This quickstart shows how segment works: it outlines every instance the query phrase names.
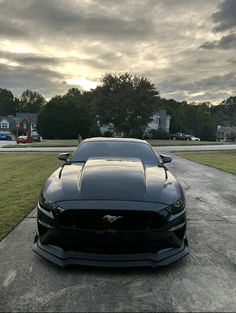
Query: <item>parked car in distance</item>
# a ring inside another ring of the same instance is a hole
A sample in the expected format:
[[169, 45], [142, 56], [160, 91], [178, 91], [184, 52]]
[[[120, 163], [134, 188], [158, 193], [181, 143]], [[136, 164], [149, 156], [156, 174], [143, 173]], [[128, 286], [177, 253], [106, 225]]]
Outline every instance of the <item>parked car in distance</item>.
[[200, 138], [198, 137], [196, 137], [192, 135], [189, 136], [191, 136], [191, 140], [194, 141], [200, 141]]
[[186, 232], [186, 207], [184, 194], [181, 186], [164, 164], [171, 162], [171, 157], [155, 153], [151, 146], [146, 141], [128, 138], [97, 138], [84, 139], [70, 158], [70, 153], [60, 153], [58, 158], [64, 162], [47, 180], [44, 185], [37, 206], [37, 231], [33, 247], [33, 251], [50, 261], [62, 266], [72, 265], [70, 264], [103, 266], [107, 267], [160, 266], [169, 264], [182, 258], [188, 254], [188, 244]]
[[171, 134], [170, 133], [169, 139], [176, 140], [185, 140], [189, 141], [192, 140], [191, 137], [191, 135], [183, 134], [185, 133], [177, 132], [179, 133]]
[[11, 136], [4, 133], [0, 133], [0, 140], [12, 140]]
[[17, 144], [22, 143], [32, 143], [33, 139], [32, 141], [32, 137], [28, 136], [19, 136], [16, 140]]
[[31, 136], [33, 141], [40, 142], [42, 141], [42, 137], [38, 134], [32, 134], [32, 136]]

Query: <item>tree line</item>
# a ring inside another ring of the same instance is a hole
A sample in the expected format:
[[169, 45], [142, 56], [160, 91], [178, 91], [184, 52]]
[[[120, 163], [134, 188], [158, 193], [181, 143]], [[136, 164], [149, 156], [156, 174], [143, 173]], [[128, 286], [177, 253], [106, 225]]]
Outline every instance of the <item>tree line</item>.
[[[173, 99], [168, 100], [161, 97], [155, 86], [149, 79], [132, 75], [128, 73], [116, 74], [112, 74], [108, 73], [102, 77], [100, 85], [89, 91], [81, 91], [76, 88], [69, 89], [65, 95], [57, 95], [46, 101], [44, 97], [37, 92], [29, 90], [24, 91], [19, 98], [15, 97], [10, 90], [0, 88], [0, 116], [14, 115], [18, 112], [28, 112], [39, 113], [37, 128], [40, 134], [45, 138], [57, 139], [77, 138], [79, 133], [83, 138], [100, 135], [97, 120], [102, 124], [112, 123], [118, 132], [123, 132], [126, 137], [142, 137], [143, 133], [153, 114], [161, 109], [166, 109], [171, 116], [170, 133], [181, 132], [194, 135], [204, 140], [214, 140], [216, 135], [216, 129], [217, 125], [226, 126], [236, 126], [236, 97], [232, 96], [218, 105], [213, 105], [208, 102], [198, 103], [188, 103], [185, 101], [180, 102]], [[163, 131], [153, 133], [153, 137], [163, 136]]]

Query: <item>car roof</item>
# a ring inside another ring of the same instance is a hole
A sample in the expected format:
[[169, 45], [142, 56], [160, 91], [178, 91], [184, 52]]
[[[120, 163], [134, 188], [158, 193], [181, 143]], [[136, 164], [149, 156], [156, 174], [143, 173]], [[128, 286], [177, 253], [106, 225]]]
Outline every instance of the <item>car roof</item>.
[[123, 142], [140, 143], [144, 143], [148, 144], [147, 141], [139, 139], [133, 138], [122, 138], [106, 137], [92, 137], [94, 138], [89, 138], [84, 140], [83, 142]]

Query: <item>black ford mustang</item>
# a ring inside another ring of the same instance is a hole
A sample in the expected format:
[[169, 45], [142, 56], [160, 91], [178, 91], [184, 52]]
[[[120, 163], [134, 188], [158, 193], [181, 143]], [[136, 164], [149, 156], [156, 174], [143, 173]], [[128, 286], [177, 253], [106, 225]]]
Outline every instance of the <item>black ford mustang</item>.
[[170, 157], [155, 154], [151, 146], [145, 141], [135, 139], [93, 138], [84, 141], [79, 145], [70, 159], [68, 153], [59, 154], [59, 159], [66, 162], [50, 176], [44, 186], [38, 204], [38, 229], [33, 247], [33, 251], [45, 258], [61, 266], [72, 264], [127, 267], [132, 266], [157, 266], [166, 265], [179, 259], [188, 254], [188, 246], [186, 234], [186, 223], [185, 200], [181, 186], [163, 164], [172, 161]]

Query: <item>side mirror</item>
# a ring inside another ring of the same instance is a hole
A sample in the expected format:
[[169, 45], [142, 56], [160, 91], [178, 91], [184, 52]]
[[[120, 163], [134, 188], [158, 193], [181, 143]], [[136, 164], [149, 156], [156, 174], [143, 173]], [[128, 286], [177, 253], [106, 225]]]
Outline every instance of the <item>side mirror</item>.
[[172, 158], [170, 156], [164, 155], [160, 155], [160, 156], [162, 160], [163, 165], [164, 163], [168, 163], [172, 161]]
[[58, 155], [58, 159], [62, 161], [67, 162], [69, 161], [68, 156], [69, 158], [70, 153], [61, 153]]

